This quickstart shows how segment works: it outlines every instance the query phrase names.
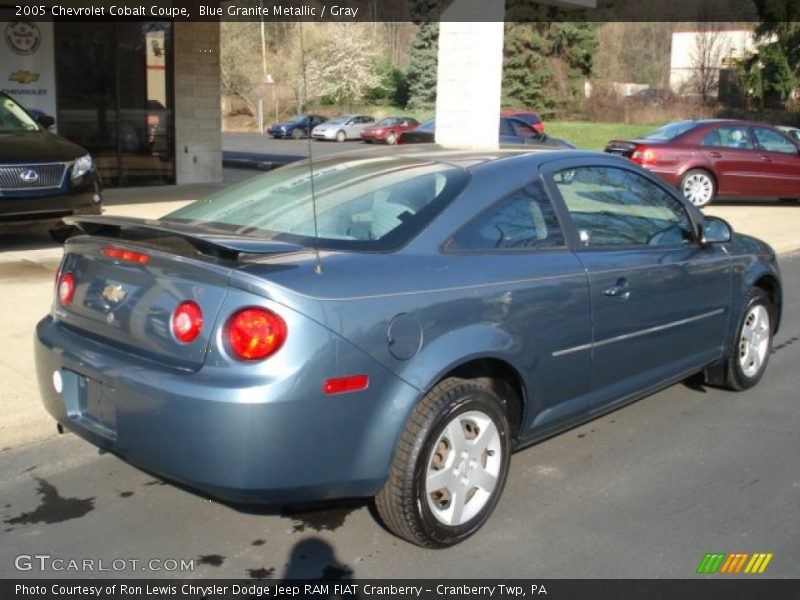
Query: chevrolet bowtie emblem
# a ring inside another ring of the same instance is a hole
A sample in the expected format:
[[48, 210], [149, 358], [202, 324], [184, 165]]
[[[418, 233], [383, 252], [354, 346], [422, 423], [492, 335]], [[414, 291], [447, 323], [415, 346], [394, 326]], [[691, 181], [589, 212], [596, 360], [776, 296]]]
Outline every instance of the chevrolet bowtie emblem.
[[124, 288], [120, 285], [116, 284], [109, 284], [103, 289], [102, 295], [105, 299], [112, 303], [117, 303], [123, 300], [127, 293]]
[[15, 82], [23, 85], [32, 83], [38, 81], [41, 76], [37, 73], [26, 70], [21, 70], [13, 73], [8, 77], [9, 81]]

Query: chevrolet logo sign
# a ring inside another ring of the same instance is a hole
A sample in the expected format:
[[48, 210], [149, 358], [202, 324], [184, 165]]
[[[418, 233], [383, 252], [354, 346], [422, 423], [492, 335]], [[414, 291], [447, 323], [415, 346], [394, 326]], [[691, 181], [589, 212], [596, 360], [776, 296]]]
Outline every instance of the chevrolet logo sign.
[[9, 81], [15, 82], [23, 85], [32, 83], [38, 81], [40, 77], [40, 74], [25, 70], [21, 70], [13, 73], [8, 77]]
[[121, 285], [115, 284], [109, 284], [103, 289], [102, 295], [105, 299], [112, 303], [117, 303], [123, 300], [127, 294], [127, 293]]

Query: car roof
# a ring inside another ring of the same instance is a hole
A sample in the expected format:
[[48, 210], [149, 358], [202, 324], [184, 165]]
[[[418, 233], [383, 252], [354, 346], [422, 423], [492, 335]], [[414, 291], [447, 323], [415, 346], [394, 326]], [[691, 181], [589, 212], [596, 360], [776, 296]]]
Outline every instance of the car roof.
[[[504, 145], [497, 149], [485, 150], [443, 148], [437, 144], [414, 144], [406, 146], [395, 147], [367, 153], [362, 150], [356, 150], [328, 155], [314, 159], [315, 165], [322, 163], [332, 165], [360, 160], [378, 159], [387, 160], [387, 168], [390, 168], [392, 160], [408, 162], [434, 162], [468, 170], [484, 165], [496, 164], [519, 157], [529, 156], [533, 162], [532, 168], [560, 157], [567, 158], [590, 157], [615, 160], [610, 155], [600, 152], [596, 152], [538, 146]], [[624, 163], [629, 162], [621, 158]]]

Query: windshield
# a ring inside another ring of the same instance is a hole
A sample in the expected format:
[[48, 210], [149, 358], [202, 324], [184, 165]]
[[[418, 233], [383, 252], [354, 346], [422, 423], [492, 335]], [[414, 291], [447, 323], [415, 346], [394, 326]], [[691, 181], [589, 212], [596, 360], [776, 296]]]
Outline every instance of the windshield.
[[376, 124], [379, 126], [388, 126], [401, 124], [401, 118], [397, 117], [388, 117], [381, 120]]
[[168, 215], [163, 219], [255, 237], [291, 242], [310, 248], [314, 243], [315, 219], [318, 232], [317, 243], [320, 248], [386, 251], [402, 246], [426, 226], [462, 189], [469, 177], [464, 170], [449, 165], [388, 157], [351, 160], [331, 159], [315, 164], [313, 189], [316, 206], [316, 220], [312, 199], [312, 189], [308, 163], [297, 163], [251, 179], [198, 201]]
[[692, 121], [684, 121], [669, 124], [662, 127], [645, 135], [643, 139], [668, 141], [673, 140], [697, 126], [699, 123]]
[[287, 121], [287, 123], [293, 123], [304, 122], [308, 119], [308, 115], [296, 115]]
[[5, 132], [38, 131], [39, 127], [37, 123], [15, 102], [11, 98], [0, 96], [0, 132]]
[[332, 124], [334, 125], [343, 124], [350, 120], [353, 117], [347, 116], [339, 116], [341, 117], [336, 117], [328, 121], [327, 120], [327, 124]]

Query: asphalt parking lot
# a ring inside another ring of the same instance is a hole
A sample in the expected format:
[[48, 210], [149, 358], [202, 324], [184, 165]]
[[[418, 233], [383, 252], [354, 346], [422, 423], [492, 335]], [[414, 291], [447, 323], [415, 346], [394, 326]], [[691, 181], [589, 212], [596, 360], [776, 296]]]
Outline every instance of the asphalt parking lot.
[[[28, 571], [17, 556], [47, 554], [57, 559], [124, 559], [126, 568], [102, 576], [279, 578], [502, 577], [691, 577], [706, 552], [774, 552], [766, 577], [800, 577], [797, 507], [800, 503], [800, 475], [794, 458], [800, 443], [800, 417], [796, 369], [800, 355], [800, 252], [800, 206], [763, 202], [719, 203], [707, 211], [728, 218], [737, 230], [758, 234], [782, 251], [786, 307], [766, 378], [752, 391], [736, 394], [685, 382], [515, 455], [504, 497], [488, 525], [466, 543], [445, 551], [424, 551], [394, 538], [377, 523], [369, 502], [356, 501], [316, 508], [255, 508], [219, 504], [148, 475], [70, 435], [56, 436], [53, 422], [40, 407], [33, 373], [31, 339], [34, 324], [50, 307], [54, 274], [62, 250], [43, 233], [28, 233], [0, 238], [0, 344], [0, 370], [4, 415], [0, 423], [0, 488], [3, 543], [0, 547], [0, 577], [79, 577], [88, 573], [42, 569], [38, 562]], [[108, 213], [156, 217], [219, 185], [109, 192]], [[163, 570], [167, 559], [193, 561], [192, 569]], [[228, 183], [254, 173], [226, 169]]]
[[[0, 452], [3, 542], [0, 546], [0, 577], [36, 578], [88, 576], [92, 573], [53, 570], [51, 559], [120, 561], [105, 577], [358, 578], [582, 578], [692, 578], [706, 552], [769, 552], [775, 554], [763, 577], [800, 577], [800, 539], [797, 535], [800, 478], [796, 458], [800, 440], [800, 405], [797, 401], [797, 365], [800, 358], [800, 254], [781, 259], [787, 292], [785, 316], [764, 381], [748, 392], [734, 393], [687, 383], [680, 384], [514, 455], [508, 485], [493, 518], [479, 533], [457, 547], [440, 551], [423, 550], [394, 538], [379, 525], [368, 502], [356, 501], [315, 508], [258, 508], [223, 505], [156, 479], [70, 435]], [[194, 561], [182, 570], [162, 570], [183, 561]]]

